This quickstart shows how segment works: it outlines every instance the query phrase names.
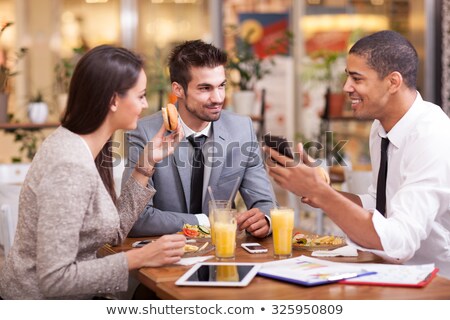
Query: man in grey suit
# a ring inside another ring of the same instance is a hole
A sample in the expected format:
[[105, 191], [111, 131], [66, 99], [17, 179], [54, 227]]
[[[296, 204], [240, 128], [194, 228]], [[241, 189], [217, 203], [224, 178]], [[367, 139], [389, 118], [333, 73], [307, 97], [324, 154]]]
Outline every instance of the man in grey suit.
[[[163, 235], [180, 231], [184, 223], [199, 225], [209, 225], [208, 214], [208, 204], [210, 196], [206, 189], [211, 186], [214, 198], [224, 200], [230, 198], [234, 186], [239, 177], [239, 191], [248, 209], [238, 217], [237, 222], [240, 230], [245, 230], [257, 237], [264, 237], [271, 233], [269, 211], [274, 202], [273, 190], [262, 161], [259, 145], [254, 132], [251, 120], [246, 117], [222, 110], [224, 104], [226, 79], [225, 75], [226, 53], [215, 47], [198, 40], [186, 42], [178, 46], [172, 51], [169, 61], [172, 91], [177, 97], [179, 124], [183, 126], [186, 138], [180, 143], [175, 153], [156, 165], [157, 169], [149, 183], [153, 185], [157, 192], [130, 232], [131, 237]], [[160, 112], [139, 120], [137, 129], [126, 134], [127, 163], [123, 178], [125, 182], [133, 169], [145, 145], [154, 136], [161, 126], [163, 120]], [[202, 146], [204, 168], [201, 181], [191, 182], [194, 152], [195, 153], [191, 136], [197, 138], [202, 135], [206, 137]], [[200, 198], [198, 208], [193, 208], [193, 199], [196, 193]]]

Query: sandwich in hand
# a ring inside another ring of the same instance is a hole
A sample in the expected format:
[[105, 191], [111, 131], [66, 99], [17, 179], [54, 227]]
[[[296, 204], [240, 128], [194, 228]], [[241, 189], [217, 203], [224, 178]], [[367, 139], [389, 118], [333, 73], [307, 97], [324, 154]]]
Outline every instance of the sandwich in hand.
[[318, 170], [321, 176], [326, 183], [327, 184], [329, 185], [331, 181], [330, 182], [330, 177], [327, 171], [322, 167], [316, 167], [316, 170]]
[[166, 130], [171, 131], [176, 130], [178, 126], [178, 113], [176, 108], [174, 104], [168, 103], [167, 106], [162, 108], [162, 113], [164, 124]]

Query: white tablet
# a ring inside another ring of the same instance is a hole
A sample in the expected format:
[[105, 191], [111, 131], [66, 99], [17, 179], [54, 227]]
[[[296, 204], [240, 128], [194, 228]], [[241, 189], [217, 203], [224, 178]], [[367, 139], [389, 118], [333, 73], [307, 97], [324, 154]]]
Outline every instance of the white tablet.
[[204, 263], [200, 263], [195, 265], [176, 281], [175, 284], [181, 286], [215, 286], [238, 287], [242, 287], [247, 286], [257, 273], [261, 265], [253, 263], [223, 263], [219, 262], [215, 263], [210, 263], [206, 262]]

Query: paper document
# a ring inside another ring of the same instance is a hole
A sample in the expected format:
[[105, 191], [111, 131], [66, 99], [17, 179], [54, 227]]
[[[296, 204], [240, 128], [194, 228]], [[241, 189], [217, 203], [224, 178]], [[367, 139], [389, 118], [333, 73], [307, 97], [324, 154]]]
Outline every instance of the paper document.
[[365, 264], [359, 264], [337, 263], [304, 256], [294, 258], [264, 263], [258, 273], [259, 275], [276, 279], [308, 286], [320, 285], [323, 284], [336, 282], [343, 279], [353, 278], [374, 273], [375, 272], [368, 269]]
[[377, 285], [384, 286], [396, 286], [419, 287], [423, 287], [431, 281], [437, 273], [439, 269], [436, 269], [434, 264], [414, 265], [377, 264], [367, 264], [366, 267], [370, 270], [376, 271], [376, 274], [366, 276], [359, 278], [342, 281], [342, 283], [349, 284]]

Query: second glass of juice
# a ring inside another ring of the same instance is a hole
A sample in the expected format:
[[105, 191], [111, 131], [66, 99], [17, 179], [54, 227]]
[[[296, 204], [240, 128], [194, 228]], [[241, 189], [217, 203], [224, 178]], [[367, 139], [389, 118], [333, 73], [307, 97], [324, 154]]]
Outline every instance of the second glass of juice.
[[274, 252], [274, 257], [277, 259], [281, 259], [291, 257], [292, 253], [292, 236], [294, 225], [294, 210], [291, 208], [281, 207], [279, 208], [275, 208], [270, 210], [272, 224], [272, 228]]

